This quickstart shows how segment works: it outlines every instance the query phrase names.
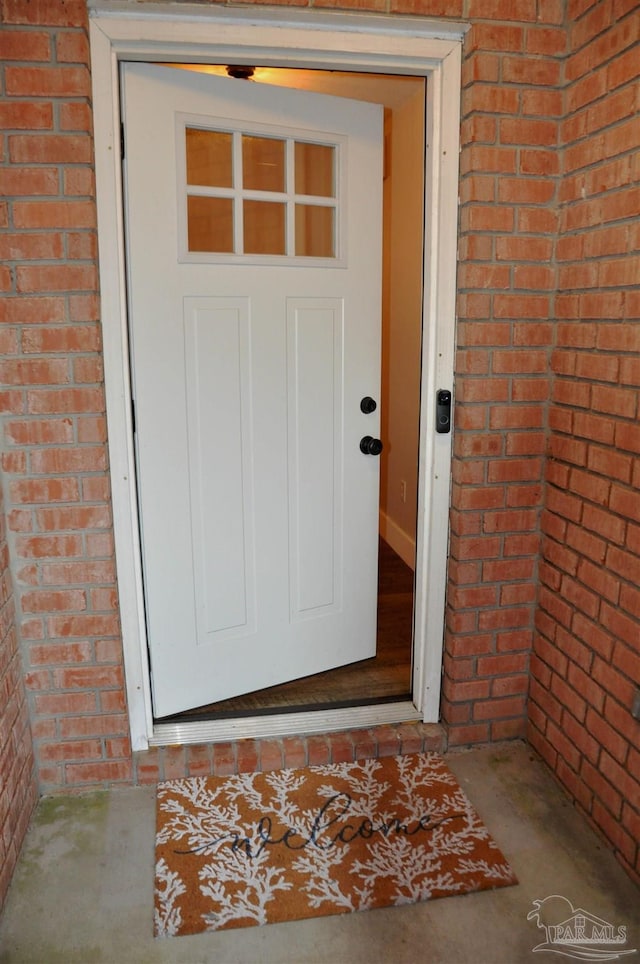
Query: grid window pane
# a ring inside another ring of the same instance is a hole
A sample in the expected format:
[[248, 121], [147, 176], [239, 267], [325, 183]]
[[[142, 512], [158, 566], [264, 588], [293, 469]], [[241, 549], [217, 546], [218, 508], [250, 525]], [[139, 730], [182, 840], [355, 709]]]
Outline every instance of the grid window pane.
[[324, 197], [335, 197], [335, 148], [331, 146], [302, 142], [295, 142], [295, 193], [300, 194]]
[[187, 199], [188, 243], [188, 250], [194, 252], [209, 252], [230, 253], [234, 252], [233, 227], [233, 199], [189, 195]]
[[324, 207], [308, 205], [296, 204], [295, 209], [295, 256], [335, 258], [335, 209], [331, 207]]
[[243, 205], [244, 249], [244, 254], [282, 255], [286, 254], [285, 205], [282, 203], [245, 200]]
[[283, 192], [285, 188], [285, 141], [271, 138], [255, 137], [243, 135], [242, 140], [243, 170], [243, 186], [245, 190]]
[[186, 139], [187, 184], [195, 186], [220, 187], [229, 188], [233, 186], [232, 153], [232, 135], [227, 132], [186, 128]]

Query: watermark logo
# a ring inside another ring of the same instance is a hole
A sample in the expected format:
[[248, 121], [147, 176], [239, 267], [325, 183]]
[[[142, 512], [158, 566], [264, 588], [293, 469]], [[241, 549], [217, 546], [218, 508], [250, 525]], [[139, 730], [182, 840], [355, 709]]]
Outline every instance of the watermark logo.
[[614, 925], [580, 908], [576, 909], [564, 896], [552, 895], [543, 899], [533, 900], [533, 909], [529, 912], [527, 919], [536, 921], [538, 927], [545, 932], [546, 940], [533, 948], [534, 952], [549, 951], [586, 961], [604, 961], [617, 960], [636, 951], [625, 947], [627, 942], [626, 927]]

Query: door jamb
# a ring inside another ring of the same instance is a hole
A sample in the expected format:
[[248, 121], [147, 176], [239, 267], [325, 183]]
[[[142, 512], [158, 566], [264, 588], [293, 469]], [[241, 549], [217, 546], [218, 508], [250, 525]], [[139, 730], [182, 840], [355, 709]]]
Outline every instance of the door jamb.
[[[124, 660], [132, 746], [134, 751], [169, 742], [189, 743], [254, 736], [327, 731], [411, 719], [438, 721], [444, 621], [451, 450], [451, 435], [436, 434], [434, 427], [435, 391], [440, 388], [453, 389], [454, 364], [461, 42], [468, 25], [417, 18], [339, 14], [287, 9], [232, 9], [218, 6], [145, 4], [142, 11], [126, 3], [89, 1], [102, 324], [114, 526]], [[404, 74], [427, 77], [427, 114], [425, 188], [423, 333], [413, 681], [414, 704], [391, 704], [358, 708], [359, 713], [342, 710], [223, 721], [211, 726], [189, 722], [176, 727], [154, 726], [148, 664], [135, 479], [130, 379], [129, 375], [123, 206], [123, 182], [120, 158], [119, 60], [214, 62]]]

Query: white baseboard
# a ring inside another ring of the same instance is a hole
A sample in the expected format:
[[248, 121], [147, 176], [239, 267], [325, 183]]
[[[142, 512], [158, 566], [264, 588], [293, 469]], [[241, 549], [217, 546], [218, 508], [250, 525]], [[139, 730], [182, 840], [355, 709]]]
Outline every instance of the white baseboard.
[[379, 530], [381, 536], [412, 570], [415, 570], [415, 538], [409, 535], [402, 529], [388, 516], [381, 510], [379, 514]]

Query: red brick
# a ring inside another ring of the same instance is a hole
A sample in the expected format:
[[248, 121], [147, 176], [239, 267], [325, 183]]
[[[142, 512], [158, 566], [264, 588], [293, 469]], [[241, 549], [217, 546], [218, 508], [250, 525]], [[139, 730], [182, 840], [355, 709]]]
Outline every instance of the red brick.
[[[594, 737], [594, 742], [598, 748], [603, 747], [620, 765], [624, 765], [627, 756], [628, 746], [628, 739], [623, 737], [604, 720], [601, 715], [589, 709], [587, 713], [585, 724], [587, 729]], [[599, 753], [590, 761], [595, 764]]]
[[39, 536], [21, 537], [16, 540], [16, 550], [22, 558], [31, 558], [80, 557], [83, 551], [81, 535], [57, 535], [55, 536]]
[[26, 471], [26, 456], [24, 452], [14, 452], [2, 453], [1, 460], [2, 469], [7, 475], [14, 474], [24, 474]]
[[92, 163], [92, 142], [88, 135], [72, 134], [59, 135], [53, 134], [17, 134], [8, 136], [9, 156], [12, 163], [19, 164], [23, 163], [30, 164], [67, 164]]
[[640, 678], [640, 653], [636, 645], [635, 650], [631, 648], [637, 639], [637, 623], [635, 635], [620, 635], [619, 641], [616, 642], [613, 655], [613, 666], [619, 669], [632, 681], [637, 682]]
[[72, 263], [63, 263], [58, 265], [20, 266], [16, 267], [17, 288], [18, 292], [43, 292], [89, 290], [95, 290], [97, 286], [97, 273], [96, 266]]
[[5, 30], [0, 33], [0, 59], [6, 61], [48, 61], [51, 55], [50, 48], [50, 38], [47, 32], [31, 30]]
[[527, 53], [531, 55], [541, 54], [547, 56], [554, 56], [564, 54], [566, 47], [566, 34], [564, 29], [549, 27], [533, 27], [527, 29], [526, 33], [525, 46]]
[[[48, 631], [52, 637], [113, 636], [119, 634], [119, 622], [117, 616], [98, 614], [81, 614], [68, 616], [51, 616], [48, 620]], [[77, 537], [56, 537], [63, 540], [74, 539]]]
[[283, 749], [281, 740], [270, 740], [264, 739], [260, 741], [260, 767], [261, 771], [267, 771], [281, 769], [283, 766]]
[[[51, 130], [53, 126], [53, 114], [51, 104], [45, 103], [20, 101], [15, 103], [9, 102], [0, 103], [0, 127], [4, 130], [25, 130], [29, 131], [42, 130]], [[34, 159], [16, 157], [15, 160], [32, 160]]]
[[31, 471], [38, 474], [60, 474], [101, 471], [105, 469], [107, 464], [105, 447], [99, 447], [87, 446], [74, 448], [49, 448], [34, 451], [31, 456]]
[[504, 553], [507, 558], [512, 557], [529, 556], [536, 555], [539, 550], [539, 534], [537, 531], [529, 533], [507, 533], [504, 538]]
[[[386, 2], [383, 0], [320, 0], [318, 6], [322, 7], [333, 8], [338, 7], [352, 10], [361, 11], [386, 12]], [[413, 5], [417, 0], [394, 0], [403, 12], [412, 12]], [[292, 5], [297, 6], [303, 5], [304, 0], [293, 0]], [[255, 0], [239, 0], [243, 3], [255, 3]]]
[[288, 768], [296, 768], [305, 766], [307, 763], [306, 749], [304, 741], [300, 738], [292, 737], [285, 737], [283, 740], [284, 766]]
[[472, 28], [465, 40], [465, 49], [470, 52], [477, 49], [484, 51], [513, 52], [524, 52], [524, 29], [520, 26], [493, 23], [492, 22], [473, 24]]
[[238, 772], [236, 764], [236, 744], [228, 742], [213, 744], [213, 773], [217, 776], [227, 776]]
[[525, 697], [521, 695], [483, 701], [478, 701], [474, 704], [473, 711], [473, 720], [477, 722], [485, 720], [498, 720], [502, 718], [515, 717], [523, 718], [525, 706]]
[[563, 111], [563, 96], [561, 90], [551, 90], [529, 89], [522, 92], [522, 111], [525, 116], [545, 117], [552, 117], [561, 118]]
[[637, 491], [614, 484], [611, 489], [610, 506], [611, 510], [626, 519], [640, 520], [640, 504], [638, 506]]
[[86, 6], [83, 0], [37, 0], [32, 0], [26, 5], [23, 0], [3, 0], [3, 12], [4, 22], [9, 24], [49, 26], [63, 26], [72, 27], [85, 26], [87, 17]]
[[96, 760], [102, 758], [102, 746], [100, 740], [79, 740], [54, 743], [42, 743], [38, 749], [39, 758], [44, 762], [59, 762], [85, 760]]
[[5, 70], [5, 90], [9, 96], [63, 97], [90, 96], [90, 80], [87, 66], [62, 67], [56, 66], [7, 66]]
[[100, 413], [105, 411], [104, 395], [101, 389], [93, 388], [86, 388], [78, 389], [71, 388], [49, 391], [45, 390], [28, 392], [27, 397], [28, 410], [30, 414], [61, 414], [78, 412], [79, 413]]
[[504, 83], [524, 84], [551, 88], [560, 86], [560, 64], [553, 60], [525, 57], [503, 56], [502, 61], [502, 79]]
[[65, 765], [65, 779], [68, 784], [100, 784], [108, 787], [119, 782], [127, 783], [131, 782], [132, 769], [131, 762], [127, 761], [104, 761], [100, 763], [70, 764]]
[[324, 736], [312, 736], [307, 739], [307, 752], [309, 765], [324, 765], [330, 762], [330, 747], [328, 737]]
[[461, 230], [473, 230], [501, 232], [509, 232], [513, 230], [514, 224], [514, 209], [508, 205], [494, 205], [490, 206], [478, 204], [463, 207], [461, 218]]
[[494, 295], [494, 318], [511, 318], [521, 320], [529, 318], [534, 319], [548, 318], [550, 314], [549, 300], [547, 296], [519, 294], [501, 294]]
[[66, 359], [13, 359], [0, 361], [0, 379], [7, 385], [14, 385], [25, 386], [43, 384], [64, 384], [69, 382], [69, 368]]
[[593, 679], [601, 686], [606, 693], [613, 695], [615, 699], [630, 706], [634, 697], [635, 691], [634, 687], [628, 678], [600, 658], [596, 658], [593, 665], [592, 674]]
[[640, 784], [629, 771], [618, 762], [608, 753], [603, 751], [600, 757], [599, 768], [601, 774], [619, 791], [623, 798], [629, 801], [637, 801], [640, 797]]
[[350, 734], [329, 734], [329, 740], [331, 755], [331, 763], [353, 762], [354, 758], [354, 748]]
[[526, 740], [527, 721], [525, 717], [520, 718], [500, 720], [491, 723], [491, 741], [516, 740]]
[[470, 0], [468, 11], [468, 17], [472, 20], [481, 19], [493, 21], [526, 21], [536, 22], [537, 16], [536, 3], [532, 0]]
[[58, 669], [54, 670], [53, 675], [55, 688], [63, 690], [76, 689], [94, 689], [107, 688], [111, 689], [122, 687], [123, 681], [123, 675], [121, 667], [93, 666], [83, 666], [70, 668]]
[[[537, 531], [537, 513], [533, 510], [524, 510], [520, 508], [516, 510], [510, 510], [486, 512], [483, 521], [483, 531], [487, 533], [502, 532], [509, 532], [513, 533], [520, 532]], [[512, 474], [512, 479], [521, 480], [522, 464], [517, 463]], [[511, 472], [503, 472], [505, 481], [509, 480]], [[506, 463], [507, 467], [512, 463]]]
[[67, 196], [84, 196], [95, 197], [95, 179], [93, 171], [89, 168], [80, 168], [71, 168], [64, 170], [63, 174], [64, 194]]
[[115, 579], [115, 568], [112, 561], [103, 561], [85, 560], [81, 562], [72, 562], [44, 564], [41, 568], [43, 585], [68, 585], [88, 583], [113, 583]]
[[[51, 694], [34, 695], [34, 705], [36, 713], [40, 715], [55, 715], [77, 713], [91, 714], [96, 708], [95, 694], [87, 692], [77, 693]], [[101, 732], [98, 725], [92, 725], [92, 716], [73, 718], [62, 715], [60, 723], [60, 735], [62, 739], [84, 736], [100, 736]], [[101, 717], [103, 722], [107, 718]]]
[[[131, 744], [128, 737], [112, 739], [105, 739], [105, 754], [110, 759], [125, 759], [129, 761], [131, 757]], [[189, 752], [189, 757], [192, 755]]]
[[500, 58], [494, 54], [487, 54], [480, 51], [476, 51], [464, 60], [462, 71], [462, 85], [464, 88], [475, 81], [496, 82], [499, 80], [500, 67]]
[[487, 473], [487, 481], [492, 482], [534, 482], [540, 479], [542, 474], [541, 469], [542, 464], [540, 459], [531, 458], [525, 459], [508, 458], [501, 461], [490, 462]]
[[498, 201], [503, 203], [524, 204], [546, 204], [553, 199], [555, 191], [555, 183], [552, 178], [521, 177], [502, 177], [498, 186]]
[[237, 773], [250, 772], [256, 772], [259, 768], [258, 764], [259, 760], [258, 743], [254, 740], [240, 740], [237, 746]]
[[[538, 603], [541, 610], [549, 614], [553, 621], [569, 628], [571, 624], [572, 616], [572, 608], [562, 599], [557, 594], [555, 587], [553, 592], [548, 591], [543, 585], [539, 591]], [[536, 614], [539, 623], [540, 614]]]
[[503, 118], [500, 122], [500, 142], [506, 145], [513, 144], [530, 146], [552, 146], [556, 144], [558, 135], [558, 124], [551, 120]]
[[47, 641], [46, 644], [31, 646], [29, 652], [30, 660], [32, 665], [44, 665], [55, 666], [59, 664], [68, 664], [85, 663], [93, 660], [93, 649], [89, 642], [80, 642], [59, 644]]
[[639, 73], [638, 66], [637, 49], [633, 47], [623, 53], [608, 64], [607, 73], [607, 89], [612, 90], [637, 78]]
[[47, 201], [16, 201], [13, 206], [14, 226], [22, 229], [55, 228], [59, 229], [78, 228], [89, 228], [95, 226], [95, 204], [91, 201], [77, 200], [69, 201], [45, 200]]
[[6, 196], [16, 197], [34, 195], [41, 195], [45, 196], [57, 194], [59, 189], [58, 172], [55, 168], [42, 168], [18, 167], [14, 169], [4, 168], [0, 170], [0, 192]]
[[489, 739], [490, 732], [489, 725], [485, 723], [472, 724], [459, 726], [458, 725], [449, 727], [448, 736], [449, 747], [455, 746], [470, 745], [487, 742]]
[[55, 611], [80, 611], [86, 609], [86, 593], [81, 590], [69, 590], [65, 591], [39, 591], [23, 594], [21, 600], [23, 613], [31, 613]]

